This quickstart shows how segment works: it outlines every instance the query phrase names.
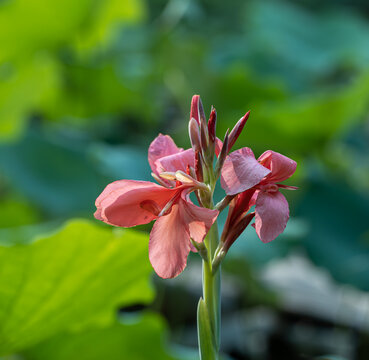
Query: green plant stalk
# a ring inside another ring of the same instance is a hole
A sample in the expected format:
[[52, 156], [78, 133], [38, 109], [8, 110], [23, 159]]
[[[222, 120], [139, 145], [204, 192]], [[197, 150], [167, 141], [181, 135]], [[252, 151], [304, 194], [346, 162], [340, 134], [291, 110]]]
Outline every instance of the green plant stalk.
[[[198, 330], [199, 344], [200, 360], [217, 360], [219, 357], [220, 335], [220, 269], [213, 275], [212, 270], [211, 259], [213, 258], [218, 242], [218, 232], [217, 223], [214, 223], [205, 240], [209, 255], [207, 259], [203, 260], [203, 299], [199, 300], [203, 302], [202, 306], [205, 306], [206, 310], [203, 310], [202, 318], [198, 312]], [[201, 331], [203, 327], [208, 331]]]
[[[205, 304], [207, 305], [210, 317], [214, 325], [215, 343], [219, 352], [220, 340], [220, 310], [221, 300], [220, 296], [221, 278], [220, 279], [221, 272], [220, 265], [216, 274], [212, 274], [212, 270], [210, 261], [210, 259], [206, 265], [203, 262], [203, 292]], [[208, 237], [210, 258], [213, 259], [215, 252], [219, 242], [218, 231], [218, 227], [217, 222], [215, 222], [209, 232]]]
[[[219, 360], [220, 335], [220, 326], [221, 316], [220, 312], [221, 300], [220, 296], [221, 278], [221, 272], [220, 265], [213, 275], [212, 266], [213, 258], [219, 243], [218, 225], [215, 221], [204, 241], [207, 251], [208, 256], [202, 260], [202, 273], [203, 297], [199, 302], [197, 318], [198, 324], [198, 336], [200, 360]], [[216, 182], [215, 174], [212, 168], [207, 168], [205, 172], [205, 181], [210, 185], [211, 191], [211, 196], [206, 207], [214, 208], [212, 198]]]

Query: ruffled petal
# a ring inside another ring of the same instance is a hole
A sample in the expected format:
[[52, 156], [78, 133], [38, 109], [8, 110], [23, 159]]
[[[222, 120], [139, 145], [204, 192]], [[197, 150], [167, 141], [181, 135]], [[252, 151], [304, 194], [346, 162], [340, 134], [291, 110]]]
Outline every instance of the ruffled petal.
[[198, 242], [202, 242], [215, 221], [217, 217], [219, 212], [217, 210], [213, 210], [196, 206], [188, 200], [184, 200], [183, 197], [180, 201], [180, 210], [183, 221], [187, 224], [189, 231], [190, 236], [194, 241]]
[[163, 157], [181, 152], [183, 149], [177, 147], [173, 140], [170, 136], [166, 135], [159, 134], [153, 141], [150, 145], [148, 152], [148, 160], [153, 173], [158, 174], [157, 169], [154, 163], [159, 159]]
[[265, 243], [269, 242], [273, 240], [284, 231], [289, 217], [289, 208], [288, 203], [284, 196], [278, 191], [272, 193], [260, 191], [257, 197], [255, 207], [255, 229], [260, 239]]
[[194, 168], [195, 164], [195, 155], [193, 149], [190, 149], [174, 154], [163, 157], [159, 159], [155, 162], [155, 166], [159, 174], [162, 172], [175, 172], [179, 170], [186, 172], [188, 165]]
[[233, 195], [249, 189], [258, 184], [264, 177], [270, 173], [270, 170], [259, 164], [250, 148], [245, 147], [231, 153], [226, 159], [221, 172], [221, 185], [228, 195]]
[[258, 159], [259, 163], [265, 167], [271, 170], [271, 172], [267, 178], [267, 182], [273, 182], [273, 183], [285, 180], [292, 176], [296, 169], [297, 163], [293, 160], [279, 153], [269, 150], [261, 155]]
[[178, 189], [169, 189], [150, 182], [129, 180], [119, 180], [108, 185], [97, 199], [96, 202], [97, 211], [95, 213], [96, 218], [112, 225], [124, 227], [129, 227], [149, 223], [157, 217], [157, 211], [154, 209], [162, 209], [175, 194]]
[[177, 276], [185, 269], [187, 262], [187, 258], [190, 251], [190, 237], [188, 228], [184, 221], [181, 213], [179, 204], [177, 203], [172, 206], [171, 212], [167, 215], [160, 217], [155, 223], [150, 234], [149, 249], [149, 259], [156, 273], [163, 278], [172, 278]]

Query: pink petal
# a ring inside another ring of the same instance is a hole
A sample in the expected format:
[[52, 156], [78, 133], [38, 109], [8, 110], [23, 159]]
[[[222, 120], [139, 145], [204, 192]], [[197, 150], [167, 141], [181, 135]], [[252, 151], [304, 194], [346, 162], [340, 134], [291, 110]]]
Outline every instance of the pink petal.
[[183, 221], [188, 225], [190, 237], [197, 242], [202, 242], [216, 219], [218, 215], [219, 211], [205, 208], [198, 207], [188, 200], [183, 200], [183, 196], [180, 203], [181, 205], [181, 214]]
[[151, 168], [154, 173], [158, 176], [157, 168], [156, 170], [155, 162], [159, 159], [163, 157], [181, 152], [183, 149], [178, 148], [170, 136], [166, 135], [159, 134], [149, 146], [148, 155], [148, 160]]
[[190, 251], [190, 238], [189, 231], [182, 217], [179, 204], [177, 203], [172, 206], [171, 212], [167, 215], [160, 217], [155, 223], [150, 234], [149, 249], [149, 259], [156, 273], [163, 278], [172, 278], [180, 274], [186, 266], [188, 255]]
[[154, 165], [159, 174], [162, 172], [175, 172], [180, 170], [186, 173], [187, 167], [188, 165], [194, 168], [195, 164], [195, 155], [193, 149], [190, 149], [174, 154], [163, 157], [157, 160]]
[[221, 174], [221, 185], [228, 195], [233, 195], [244, 191], [251, 188], [259, 183], [264, 177], [270, 173], [270, 170], [259, 164], [250, 148], [245, 147], [231, 153], [226, 159]]
[[269, 150], [261, 155], [258, 159], [259, 163], [271, 170], [271, 172], [266, 180], [269, 182], [276, 182], [283, 181], [287, 179], [292, 176], [296, 169], [297, 163], [293, 160], [279, 153]]
[[175, 194], [178, 189], [169, 189], [150, 182], [129, 180], [119, 180], [108, 185], [97, 199], [96, 202], [97, 211], [95, 213], [96, 218], [112, 225], [124, 227], [129, 227], [149, 223], [157, 217], [157, 212], [149, 210], [157, 208], [161, 210]]
[[288, 203], [284, 196], [278, 191], [272, 193], [260, 191], [257, 198], [255, 208], [256, 215], [255, 216], [255, 229], [260, 239], [265, 243], [269, 242], [273, 240], [284, 231], [289, 217], [289, 208]]

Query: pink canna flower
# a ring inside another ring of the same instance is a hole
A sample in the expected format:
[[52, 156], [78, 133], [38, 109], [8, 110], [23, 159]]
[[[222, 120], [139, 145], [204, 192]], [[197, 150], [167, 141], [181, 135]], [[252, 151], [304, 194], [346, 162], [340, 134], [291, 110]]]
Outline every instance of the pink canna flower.
[[250, 148], [242, 148], [230, 154], [225, 161], [222, 171], [221, 183], [227, 194], [232, 195], [238, 194], [231, 202], [230, 209], [224, 234], [229, 233], [231, 228], [243, 226], [241, 223], [249, 209], [255, 205], [255, 224], [253, 224], [260, 239], [265, 243], [273, 240], [284, 231], [289, 217], [289, 210], [288, 203], [284, 196], [278, 190], [282, 188], [293, 190], [297, 187], [288, 186], [278, 183], [287, 179], [292, 176], [296, 169], [296, 162], [283, 155], [273, 151], [269, 150], [265, 152], [256, 160]]
[[[203, 241], [207, 233], [217, 217], [218, 211], [199, 207], [193, 204], [189, 198], [191, 192], [201, 187], [201, 183], [185, 173], [188, 167], [193, 167], [195, 161], [192, 149], [187, 150], [179, 149], [169, 136], [159, 135], [152, 143], [149, 148], [148, 158], [154, 177], [160, 181], [161, 185], [145, 181], [123, 180], [116, 181], [108, 185], [96, 200], [96, 208], [95, 217], [100, 220], [111, 225], [125, 227], [130, 227], [147, 223], [156, 220], [150, 235], [149, 248], [149, 258], [152, 265], [158, 275], [164, 278], [171, 278], [180, 274], [185, 268], [189, 252], [192, 248], [191, 239], [199, 243]], [[164, 179], [158, 178], [164, 172], [172, 173]]]

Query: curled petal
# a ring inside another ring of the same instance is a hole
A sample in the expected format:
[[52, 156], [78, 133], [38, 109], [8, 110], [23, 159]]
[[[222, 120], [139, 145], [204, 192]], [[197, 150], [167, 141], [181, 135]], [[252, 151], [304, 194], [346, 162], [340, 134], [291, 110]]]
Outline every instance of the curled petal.
[[270, 170], [259, 164], [250, 148], [245, 147], [231, 153], [226, 159], [223, 166], [221, 174], [221, 185], [228, 195], [233, 195], [249, 189], [258, 184], [264, 177], [270, 173]]
[[255, 207], [255, 229], [260, 239], [265, 243], [269, 242], [273, 240], [284, 231], [289, 217], [289, 208], [288, 203], [284, 196], [279, 191], [271, 193], [260, 191], [257, 197]]
[[172, 211], [167, 215], [160, 217], [155, 223], [150, 234], [149, 249], [149, 259], [156, 273], [163, 278], [172, 278], [180, 274], [186, 266], [187, 258], [191, 248], [190, 243], [190, 237], [188, 228], [185, 223], [181, 214], [179, 203], [172, 205]]
[[154, 174], [158, 175], [157, 169], [154, 163], [159, 159], [163, 157], [181, 152], [183, 149], [178, 148], [170, 136], [166, 135], [159, 134], [153, 141], [150, 145], [148, 152], [148, 160], [151, 168]]
[[108, 185], [97, 199], [96, 202], [97, 211], [95, 213], [96, 218], [112, 225], [124, 227], [130, 227], [148, 223], [156, 218], [159, 210], [162, 209], [178, 190], [176, 189], [169, 189], [150, 182], [143, 181], [121, 180]]
[[208, 232], [215, 221], [217, 217], [219, 212], [217, 210], [213, 210], [196, 206], [188, 200], [181, 199], [181, 214], [183, 219], [188, 227], [190, 236], [194, 241], [198, 242], [202, 242]]
[[186, 198], [185, 192], [182, 192], [181, 197], [177, 203], [173, 204], [170, 213], [159, 218], [154, 225], [150, 235], [149, 250], [149, 255], [150, 261], [157, 274], [163, 278], [171, 278], [180, 274], [185, 268], [189, 251], [197, 251], [191, 243], [190, 238], [197, 242], [202, 242], [210, 228], [217, 218], [218, 211], [199, 207], [195, 205]]
[[155, 162], [155, 167], [159, 174], [162, 172], [175, 172], [180, 170], [186, 173], [187, 167], [188, 166], [195, 168], [195, 154], [192, 148], [178, 153], [166, 156], [159, 159]]
[[276, 182], [283, 181], [287, 179], [292, 176], [296, 169], [297, 163], [293, 160], [279, 153], [269, 150], [261, 155], [258, 160], [262, 165], [271, 170], [271, 172], [266, 180], [269, 182]]

